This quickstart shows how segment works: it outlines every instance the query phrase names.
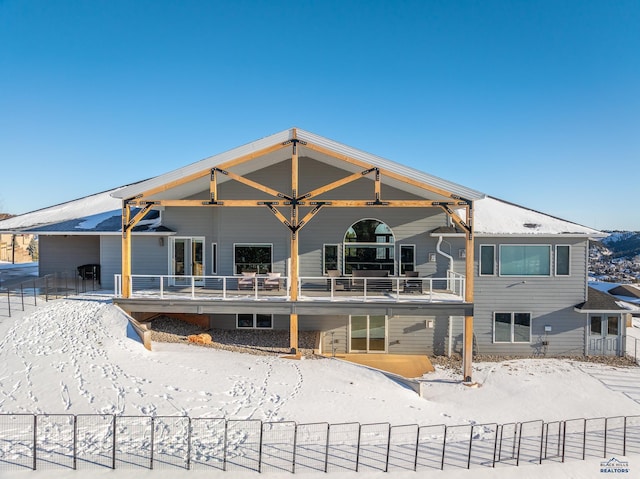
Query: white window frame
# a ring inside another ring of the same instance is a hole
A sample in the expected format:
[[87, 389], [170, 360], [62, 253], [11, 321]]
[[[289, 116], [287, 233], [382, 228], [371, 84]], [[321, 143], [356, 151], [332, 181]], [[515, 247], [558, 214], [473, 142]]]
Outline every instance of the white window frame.
[[[554, 276], [565, 277], [571, 276], [571, 245], [565, 244], [559, 244], [554, 246]], [[568, 274], [558, 274], [558, 247], [564, 247], [568, 248], [568, 259], [567, 257], [568, 265], [567, 263], [568, 270]]]
[[218, 252], [217, 243], [213, 242], [211, 244], [211, 274], [215, 275], [217, 274], [218, 258]]
[[[553, 258], [552, 253], [553, 249], [551, 244], [500, 244], [499, 249], [498, 268], [500, 277], [522, 277], [527, 278], [538, 277], [545, 278], [553, 276]], [[504, 274], [502, 271], [502, 253], [503, 247], [547, 247], [549, 254], [549, 274], [538, 275], [518, 274]]]
[[326, 269], [325, 256], [325, 247], [330, 246], [336, 246], [336, 267], [340, 272], [341, 246], [339, 243], [324, 243], [322, 247], [322, 272], [323, 276], [327, 275]]
[[[495, 276], [497, 268], [496, 265], [496, 244], [481, 244], [479, 251], [479, 257], [478, 259], [479, 263], [478, 268], [478, 272], [479, 276]], [[493, 249], [492, 273], [482, 273], [482, 248], [489, 248]]]
[[398, 256], [399, 254], [398, 262], [398, 266], [397, 270], [399, 275], [405, 274], [402, 270], [402, 264], [403, 266], [402, 257], [402, 249], [406, 247], [412, 249], [413, 251], [413, 270], [411, 271], [416, 271], [416, 253], [417, 249], [415, 244], [400, 244], [398, 250]]
[[[256, 313], [236, 313], [236, 329], [247, 330], [257, 329], [258, 330], [272, 330], [274, 321], [274, 314]], [[271, 326], [266, 328], [257, 326], [257, 316], [259, 315], [270, 316], [271, 320]], [[251, 315], [253, 319], [252, 326], [247, 327], [243, 326], [239, 326], [239, 315]]]
[[[492, 324], [492, 336], [493, 343], [500, 344], [531, 344], [532, 336], [532, 330], [533, 316], [531, 312], [523, 311], [496, 311], [493, 313]], [[514, 318], [515, 314], [529, 314], [529, 341], [514, 341]], [[510, 341], [497, 341], [495, 335], [496, 329], [495, 325], [496, 315], [499, 314], [509, 314], [511, 318], [510, 325]]]
[[272, 273], [274, 271], [273, 266], [273, 243], [248, 243], [243, 242], [243, 243], [233, 243], [233, 249], [232, 253], [233, 257], [233, 274], [236, 276], [240, 276], [241, 274], [236, 272], [236, 246], [247, 247], [245, 246], [252, 247], [269, 247], [271, 250], [271, 258], [270, 269]]

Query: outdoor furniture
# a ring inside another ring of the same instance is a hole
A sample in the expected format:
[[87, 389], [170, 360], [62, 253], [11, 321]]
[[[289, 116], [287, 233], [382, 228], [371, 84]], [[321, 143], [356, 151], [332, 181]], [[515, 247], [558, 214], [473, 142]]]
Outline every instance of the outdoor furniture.
[[[345, 280], [329, 279], [327, 282], [327, 291], [331, 291], [332, 281], [334, 290], [345, 290]], [[327, 270], [327, 276], [330, 278], [341, 278], [342, 276], [340, 270], [335, 270], [329, 269], [331, 270]]]
[[[365, 283], [368, 291], [388, 291], [392, 289], [392, 280], [382, 278], [388, 278], [388, 270], [352, 270], [351, 288], [355, 290], [364, 290]], [[367, 278], [366, 284], [364, 278]]]
[[100, 264], [86, 264], [77, 267], [78, 273], [80, 277], [85, 280], [89, 280], [88, 279], [100, 281]]
[[238, 280], [238, 290], [253, 290], [255, 287], [256, 276], [256, 272], [242, 272], [242, 276]]
[[[403, 283], [403, 292], [406, 293], [415, 293], [413, 292], [421, 293], [423, 292], [422, 281], [421, 279], [405, 279]], [[405, 278], [418, 278], [420, 274], [416, 271], [405, 271]]]
[[264, 280], [263, 286], [265, 290], [281, 290], [280, 284], [281, 280], [281, 273], [268, 273], [266, 278]]

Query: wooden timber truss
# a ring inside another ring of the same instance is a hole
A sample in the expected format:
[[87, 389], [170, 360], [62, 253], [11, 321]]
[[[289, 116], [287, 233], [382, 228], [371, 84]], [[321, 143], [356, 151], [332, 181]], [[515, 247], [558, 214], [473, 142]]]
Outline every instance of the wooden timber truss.
[[[290, 232], [290, 297], [292, 301], [298, 301], [298, 265], [299, 261], [298, 240], [300, 231], [322, 208], [351, 208], [355, 207], [374, 208], [440, 208], [464, 231], [466, 239], [466, 278], [465, 301], [473, 304], [474, 250], [473, 221], [473, 202], [450, 192], [317, 145], [297, 139], [297, 130], [293, 129], [291, 139], [239, 157], [219, 165], [148, 190], [132, 198], [124, 199], [122, 209], [122, 293], [125, 298], [130, 295], [131, 275], [131, 233], [136, 225], [155, 206], [186, 207], [261, 207], [273, 214]], [[303, 194], [299, 194], [299, 166], [298, 145], [358, 167], [362, 170]], [[285, 148], [291, 148], [291, 193], [285, 193], [229, 171], [231, 168]], [[449, 199], [439, 201], [423, 200], [397, 200], [381, 198], [381, 179], [384, 176]], [[374, 176], [374, 187], [372, 198], [356, 200], [324, 200], [317, 198], [323, 194], [364, 177]], [[209, 175], [209, 200], [153, 199], [155, 195]], [[265, 199], [252, 199], [228, 200], [218, 197], [218, 180], [221, 175], [269, 195]], [[463, 360], [464, 380], [470, 383], [473, 336], [473, 316], [466, 316], [465, 320]], [[298, 314], [291, 313], [290, 318], [290, 347], [293, 354], [298, 352]], [[456, 209], [466, 209], [466, 222], [456, 213]], [[312, 208], [300, 219], [300, 208]], [[282, 212], [282, 208], [289, 208], [288, 217]]]

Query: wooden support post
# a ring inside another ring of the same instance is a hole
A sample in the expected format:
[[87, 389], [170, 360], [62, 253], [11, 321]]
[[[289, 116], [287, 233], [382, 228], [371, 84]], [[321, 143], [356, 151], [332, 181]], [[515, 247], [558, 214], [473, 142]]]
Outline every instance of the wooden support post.
[[[291, 280], [291, 301], [298, 301], [298, 287], [299, 279], [298, 272], [299, 255], [297, 225], [298, 224], [297, 217], [298, 213], [296, 200], [291, 203], [291, 225], [293, 229], [291, 231], [291, 259], [290, 264], [291, 270], [289, 273]], [[299, 170], [297, 145], [296, 136], [296, 130], [294, 129], [294, 137], [291, 164], [291, 195], [294, 200], [298, 196]], [[290, 346], [292, 355], [298, 353], [298, 314], [293, 312], [290, 316]]]
[[121, 286], [122, 289], [121, 293], [123, 298], [129, 298], [131, 287], [131, 231], [129, 230], [130, 218], [130, 207], [124, 199], [122, 209], [122, 258], [121, 279], [122, 277]]
[[[473, 225], [473, 205], [471, 202], [467, 208], [467, 224], [469, 229], [466, 233], [466, 267], [465, 274], [466, 278], [465, 291], [465, 302], [469, 303], [473, 303], [474, 299], [474, 248]], [[473, 336], [474, 332], [473, 324], [474, 320], [473, 315], [465, 316], [464, 329], [463, 371], [464, 383], [472, 383]]]

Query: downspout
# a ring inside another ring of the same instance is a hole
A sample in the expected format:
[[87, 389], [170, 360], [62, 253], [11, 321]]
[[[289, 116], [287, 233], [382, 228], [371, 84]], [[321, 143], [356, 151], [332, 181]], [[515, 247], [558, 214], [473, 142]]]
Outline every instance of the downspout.
[[449, 274], [448, 276], [449, 271], [452, 271], [453, 265], [453, 257], [447, 253], [441, 250], [441, 245], [443, 241], [443, 236], [439, 236], [438, 241], [436, 246], [436, 250], [439, 254], [443, 256], [449, 260], [449, 263], [447, 271], [447, 289], [452, 289], [450, 288], [449, 279]]

